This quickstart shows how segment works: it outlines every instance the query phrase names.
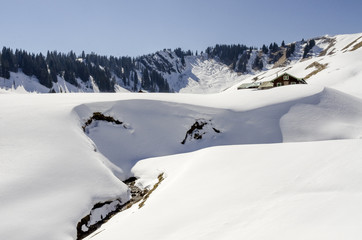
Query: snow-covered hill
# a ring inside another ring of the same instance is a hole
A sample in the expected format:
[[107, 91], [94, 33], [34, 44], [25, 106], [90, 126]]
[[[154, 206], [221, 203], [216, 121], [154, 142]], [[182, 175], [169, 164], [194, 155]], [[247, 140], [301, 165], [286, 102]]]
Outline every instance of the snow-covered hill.
[[155, 179], [160, 172], [165, 172], [167, 177], [147, 201], [144, 207], [139, 209], [137, 205], [126, 211], [118, 214], [87, 239], [105, 240], [118, 238], [147, 239], [305, 239], [359, 239], [362, 235], [360, 228], [362, 221], [360, 213], [362, 209], [361, 168], [361, 140], [353, 140], [273, 144], [239, 145], [209, 148], [186, 154], [143, 160], [133, 168], [133, 172], [142, 179]]
[[[244, 83], [249, 82], [259, 82], [270, 80], [285, 72], [304, 79], [310, 84], [330, 87], [353, 95], [361, 97], [360, 90], [362, 87], [362, 73], [361, 69], [362, 63], [362, 34], [352, 34], [348, 35], [340, 35], [333, 37], [324, 37], [316, 39], [316, 44], [311, 50], [312, 54], [309, 58], [301, 59], [296, 58], [288, 64], [283, 67], [272, 68], [272, 69], [258, 73], [250, 77], [243, 81]], [[241, 84], [237, 84], [231, 89], [234, 89]]]
[[[130, 188], [121, 181], [131, 176], [137, 177], [136, 187], [151, 190], [140, 209], [138, 203], [116, 215], [90, 235], [88, 239], [114, 239], [118, 238], [147, 239], [324, 239], [361, 239], [362, 167], [362, 117], [361, 58], [361, 34], [337, 36], [335, 42], [316, 41], [315, 58], [300, 60], [296, 57], [292, 66], [271, 69], [245, 79], [223, 67], [213, 60], [186, 56], [185, 76], [195, 75], [204, 86], [209, 82], [226, 75], [232, 88], [213, 94], [163, 93], [83, 93], [49, 94], [13, 94], [5, 89], [0, 92], [0, 130], [0, 214], [1, 218], [0, 239], [77, 239], [77, 224], [90, 213], [89, 222], [94, 223], [105, 217], [106, 213], [114, 209], [114, 204], [125, 204], [131, 197]], [[277, 71], [286, 71], [301, 78], [310, 75], [307, 85], [296, 85], [263, 90], [236, 90], [240, 83], [254, 80], [264, 81], [275, 76]], [[16, 80], [12, 86], [25, 86], [20, 73], [10, 75]], [[327, 64], [325, 68], [311, 75], [320, 65]], [[96, 113], [108, 121], [92, 118]], [[64, 92], [72, 86], [61, 85]], [[81, 230], [87, 230], [89, 226], [81, 225]], [[164, 179], [158, 183], [161, 173]]]
[[[83, 122], [90, 118], [92, 113], [99, 112], [117, 119], [126, 125], [121, 126], [106, 122], [98, 122], [86, 127], [86, 133], [93, 141], [99, 151], [125, 172], [125, 176], [119, 176], [122, 180], [130, 177], [129, 172], [136, 162], [146, 158], [192, 151], [212, 146], [242, 144], [252, 144], [339, 139], [360, 138], [362, 130], [362, 103], [360, 99], [333, 90], [307, 86], [292, 86], [287, 89], [280, 88], [267, 91], [223, 94], [215, 95], [204, 102], [202, 97], [190, 97], [191, 101], [179, 100], [173, 103], [164, 101], [132, 100], [104, 103], [100, 109], [98, 104], [88, 104], [75, 108]], [[194, 136], [186, 137], [187, 130], [198, 121], [207, 123], [204, 128], [198, 130], [202, 137], [201, 141], [196, 140]], [[251, 101], [254, 104], [243, 104]], [[185, 144], [180, 143], [186, 138]]]
[[[241, 75], [218, 60], [210, 57], [206, 54], [195, 56], [185, 56], [184, 59], [185, 63], [183, 66], [179, 57], [173, 52], [169, 50], [165, 50], [146, 57], [148, 61], [144, 62], [146, 66], [155, 69], [160, 72], [167, 81], [172, 91], [184, 93], [217, 93], [237, 83], [251, 75], [247, 74]], [[157, 66], [164, 66], [161, 68]]]
[[[0, 231], [1, 238], [10, 239], [75, 239], [77, 222], [88, 213], [95, 203], [118, 199], [124, 203], [129, 197], [127, 187], [120, 181], [133, 174], [140, 178], [137, 184], [142, 187], [154, 184], [160, 172], [164, 172], [166, 177], [159, 190], [153, 193], [142, 209], [131, 208], [124, 216], [140, 217], [135, 222], [153, 221], [156, 211], [163, 212], [157, 206], [163, 206], [171, 216], [157, 217], [157, 222], [163, 226], [166, 222], [172, 225], [167, 232], [151, 223], [136, 235], [135, 239], [143, 238], [152, 230], [156, 236], [168, 239], [172, 231], [179, 238], [185, 236], [218, 238], [219, 234], [228, 234], [231, 238], [239, 234], [252, 234], [240, 227], [255, 218], [250, 229], [261, 228], [268, 219], [276, 219], [275, 224], [282, 224], [280, 214], [294, 218], [288, 222], [289, 234], [295, 227], [308, 234], [313, 229], [298, 223], [307, 221], [308, 215], [297, 221], [291, 211], [295, 208], [300, 215], [306, 208], [314, 212], [318, 204], [333, 198], [320, 214], [320, 223], [315, 219], [315, 226], [330, 228], [330, 224], [345, 223], [345, 218], [334, 217], [329, 224], [322, 221], [330, 216], [323, 214], [333, 209], [356, 208], [360, 191], [357, 185], [348, 186], [352, 181], [358, 182], [360, 164], [358, 160], [361, 153], [359, 145], [362, 132], [361, 100], [337, 91], [316, 87], [299, 85], [263, 91], [236, 91], [210, 95], [184, 94], [49, 94], [40, 95], [1, 94], [1, 150], [2, 161], [0, 186], [2, 190], [0, 212], [4, 218]], [[82, 126], [95, 110], [111, 116], [125, 124], [120, 126], [100, 121], [89, 125], [83, 133]], [[114, 230], [105, 231], [103, 227], [97, 237], [114, 236], [124, 229], [124, 237], [131, 233], [133, 219], [128, 226], [123, 222]], [[197, 132], [203, 138], [187, 137], [187, 132], [197, 120], [203, 120], [211, 125]], [[298, 198], [299, 194], [314, 190], [320, 202], [313, 203], [311, 196]], [[276, 178], [274, 184], [264, 186], [264, 182], [282, 170], [282, 179]], [[357, 218], [354, 225], [348, 222], [352, 232], [358, 231], [361, 221]], [[263, 235], [280, 229], [271, 223], [267, 231], [257, 231]], [[186, 216], [192, 217], [194, 213], [200, 224], [185, 221]], [[270, 201], [259, 197], [272, 192], [276, 194]], [[169, 199], [178, 189], [190, 194], [175, 195], [174, 200]], [[197, 149], [201, 151], [167, 158], [175, 153], [186, 153]], [[228, 204], [227, 188], [232, 192], [232, 204]], [[353, 202], [342, 200], [351, 197], [350, 191], [355, 192]], [[342, 228], [328, 229], [342, 234], [346, 231]], [[258, 189], [249, 201], [245, 199], [254, 189]], [[192, 182], [198, 191], [186, 188]], [[262, 215], [263, 209], [272, 209], [268, 215]], [[219, 185], [210, 185], [209, 179], [214, 179]], [[221, 191], [220, 186], [227, 183], [231, 185]], [[310, 141], [285, 145], [285, 142]], [[355, 217], [349, 210], [344, 215]], [[212, 214], [203, 215], [207, 208]], [[277, 210], [285, 204], [290, 207]], [[247, 171], [249, 175], [244, 175], [239, 171]], [[299, 208], [303, 202], [307, 204], [304, 208]], [[111, 220], [110, 224], [118, 224], [116, 220]], [[215, 148], [202, 151], [211, 145]], [[335, 139], [347, 139], [343, 141], [330, 141]], [[227, 148], [219, 145], [235, 145]], [[140, 160], [160, 156], [152, 160]], [[297, 184], [293, 186], [294, 179], [298, 179]], [[315, 139], [326, 142], [315, 143]], [[259, 159], [257, 163], [253, 164], [253, 159]], [[203, 219], [209, 219], [209, 223], [204, 223]], [[227, 221], [234, 227], [227, 227]], [[22, 231], [15, 230], [21, 225]], [[298, 202], [293, 205], [295, 196]], [[185, 144], [180, 143], [186, 138]], [[343, 178], [342, 182], [335, 180]]]

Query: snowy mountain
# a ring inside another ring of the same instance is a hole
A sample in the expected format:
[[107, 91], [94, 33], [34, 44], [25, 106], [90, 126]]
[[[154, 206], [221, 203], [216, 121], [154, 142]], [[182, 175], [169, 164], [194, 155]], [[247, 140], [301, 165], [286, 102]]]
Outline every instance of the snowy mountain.
[[[158, 53], [171, 64], [161, 73], [173, 89], [179, 88], [179, 93], [77, 93], [55, 94], [15, 94], [10, 90], [0, 89], [0, 157], [0, 215], [2, 219], [0, 227], [0, 239], [74, 239], [91, 229], [86, 239], [101, 240], [122, 238], [143, 239], [274, 239], [361, 239], [362, 163], [362, 83], [362, 34], [318, 38], [303, 60], [304, 49], [308, 42], [295, 44], [295, 51], [286, 60], [281, 58], [273, 64], [263, 57], [263, 70], [253, 70], [251, 62], [246, 65], [249, 73], [245, 75], [236, 73], [235, 67], [244, 65], [238, 57], [233, 66], [222, 64], [222, 56], [210, 58], [204, 54], [218, 54], [209, 52], [198, 56], [184, 56], [184, 65], [165, 51]], [[239, 85], [246, 82], [266, 81], [283, 72], [306, 78], [307, 84], [286, 86], [263, 90], [248, 89], [238, 90]], [[27, 92], [32, 87], [37, 91], [43, 86], [21, 72], [11, 73], [12, 85], [6, 85], [12, 91]], [[78, 91], [59, 78], [56, 85], [64, 92]], [[84, 85], [84, 89], [95, 90], [96, 85]], [[147, 66], [155, 65], [150, 55]], [[253, 50], [250, 59], [256, 58], [257, 50]], [[207, 87], [220, 91], [215, 94]], [[5, 85], [9, 79], [1, 79]], [[211, 94], [196, 94], [207, 91]]]
[[[27, 70], [27, 76], [21, 67], [25, 68], [27, 63], [17, 63], [10, 69], [9, 78], [0, 78], [0, 87], [7, 90], [22, 92], [37, 92], [41, 93], [54, 92], [122, 92], [133, 91], [166, 92], [203, 93], [216, 93], [224, 90], [251, 76], [263, 76], [268, 70], [277, 69], [274, 73], [286, 71], [294, 65], [314, 58], [316, 63], [325, 58], [330, 60], [344, 52], [359, 48], [361, 33], [353, 35], [325, 36], [296, 42], [279, 46], [275, 43], [268, 48], [264, 45], [261, 49], [249, 48], [243, 45], [217, 45], [196, 56], [190, 51], [185, 52], [180, 49], [173, 50], [168, 49], [132, 59], [128, 57], [110, 58], [93, 55], [82, 55], [77, 58], [73, 52], [67, 55], [61, 55], [57, 53], [49, 53], [45, 60], [48, 64], [48, 71], [53, 80], [47, 78], [40, 80], [30, 73], [37, 74], [36, 70], [31, 71]], [[317, 65], [310, 65], [309, 69], [292, 70], [300, 77], [311, 78], [315, 69], [324, 68], [328, 63]], [[12, 59], [25, 58], [28, 54], [17, 51]], [[12, 55], [10, 50], [4, 48], [2, 56]], [[11, 72], [12, 69], [17, 69], [17, 72]]]
[[[285, 72], [305, 79], [308, 84], [331, 87], [353, 95], [361, 97], [359, 89], [362, 87], [360, 65], [361, 67], [362, 62], [360, 57], [362, 44], [362, 34], [353, 34], [349, 35], [340, 35], [333, 37], [324, 37], [315, 39], [315, 45], [308, 53], [308, 58], [300, 58], [302, 52], [297, 50], [295, 54], [288, 60], [283, 61], [284, 63], [275, 67], [275, 66], [269, 70], [257, 73], [243, 81], [243, 83], [252, 82], [261, 82], [270, 80]], [[297, 46], [296, 49], [302, 49], [304, 46]], [[239, 83], [232, 88], [239, 86]]]
[[[75, 64], [83, 66], [90, 66], [90, 69], [98, 68], [98, 72], [87, 74], [81, 79], [81, 73], [76, 73], [78, 67], [70, 68], [69, 70], [61, 69], [63, 65], [59, 63], [60, 72], [53, 81], [46, 86], [34, 75], [25, 74], [21, 68], [17, 68], [17, 72], [9, 71], [9, 77], [0, 77], [0, 87], [5, 90], [15, 92], [27, 92], [46, 93], [53, 92], [57, 93], [78, 92], [138, 92], [139, 90], [151, 92], [179, 92], [208, 93], [217, 92], [240, 81], [238, 74], [221, 62], [208, 57], [207, 54], [196, 56], [192, 56], [190, 52], [184, 52], [179, 49], [178, 51], [164, 50], [153, 54], [142, 56], [132, 60], [131, 58], [122, 58], [118, 61], [112, 61], [108, 59], [102, 61], [91, 55], [77, 58], [73, 53], [68, 56], [63, 56], [63, 58], [70, 58], [68, 65]], [[109, 83], [102, 87], [98, 85], [105, 81]], [[66, 71], [73, 71], [65, 75]], [[68, 76], [73, 76], [70, 80]], [[101, 76], [102, 80], [98, 80]]]

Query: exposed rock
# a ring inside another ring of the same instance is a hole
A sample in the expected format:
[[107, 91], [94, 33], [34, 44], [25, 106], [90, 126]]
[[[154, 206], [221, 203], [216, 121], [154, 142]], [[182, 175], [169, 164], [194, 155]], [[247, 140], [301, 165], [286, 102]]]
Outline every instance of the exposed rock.
[[[329, 50], [335, 46], [336, 42], [336, 40], [334, 39], [324, 38], [323, 41], [327, 43], [329, 43], [328, 47], [323, 50], [319, 55], [320, 56], [325, 56]], [[332, 50], [329, 54], [329, 55], [333, 54], [334, 50]]]
[[122, 204], [121, 200], [117, 199], [117, 200], [100, 203], [95, 204], [89, 214], [83, 218], [81, 220], [77, 225], [77, 239], [82, 239], [89, 235], [98, 229], [102, 224], [106, 222], [112, 217], [116, 214], [129, 208], [134, 204], [142, 200], [145, 195], [149, 192], [147, 188], [143, 190], [135, 186], [135, 182], [138, 178], [132, 177], [124, 181], [125, 184], [127, 184], [130, 190], [131, 198], [129, 201]]
[[354, 51], [362, 47], [362, 41], [354, 45], [352, 49], [350, 50], [353, 51]]
[[146, 201], [152, 193], [155, 189], [156, 191], [156, 189], [164, 179], [163, 175], [165, 174], [161, 173], [158, 177], [158, 182], [154, 185], [152, 189], [146, 193], [142, 199], [142, 201], [139, 205], [139, 208], [142, 208], [144, 205]]
[[199, 119], [196, 120], [196, 121], [186, 133], [185, 137], [181, 143], [181, 144], [185, 144], [188, 138], [191, 140], [194, 139], [199, 140], [203, 138], [203, 134], [204, 136], [207, 132], [207, 130], [205, 128], [206, 125], [209, 125], [212, 130], [216, 133], [220, 133], [221, 131], [212, 126], [212, 124], [211, 120]]
[[[360, 39], [362, 38], [362, 36], [360, 36], [360, 37], [356, 39], [343, 48], [342, 51], [346, 50], [352, 46], [354, 44], [356, 44], [354, 47], [358, 44], [355, 43]], [[354, 50], [356, 49], [352, 49], [352, 51]]]
[[304, 79], [308, 79], [312, 76], [320, 72], [321, 71], [323, 71], [328, 65], [328, 63], [324, 64], [321, 64], [315, 61], [316, 62], [314, 62], [307, 66], [305, 70], [306, 70], [313, 67], [317, 69], [313, 71], [306, 76], [305, 75]]
[[97, 120], [100, 121], [105, 121], [113, 123], [119, 125], [123, 125], [124, 128], [127, 128], [126, 125], [122, 124], [124, 123], [110, 116], [105, 116], [103, 113], [99, 112], [94, 112], [92, 117], [89, 118], [82, 127], [83, 129], [83, 131], [85, 131], [87, 126], [89, 126], [92, 122]]

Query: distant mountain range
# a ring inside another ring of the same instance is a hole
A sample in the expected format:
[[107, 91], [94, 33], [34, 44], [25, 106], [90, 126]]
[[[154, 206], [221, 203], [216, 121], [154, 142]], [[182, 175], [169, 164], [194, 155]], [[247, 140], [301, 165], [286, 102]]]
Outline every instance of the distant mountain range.
[[[222, 91], [248, 78], [272, 69], [287, 68], [307, 59], [331, 55], [339, 51], [353, 47], [357, 48], [361, 47], [361, 34], [349, 35], [326, 36], [285, 44], [284, 40], [280, 45], [276, 43], [265, 45], [258, 49], [241, 45], [218, 45], [207, 48], [204, 52], [196, 53], [185, 51], [179, 48], [174, 50], [166, 49], [155, 53], [134, 58], [128, 57], [109, 57], [83, 53], [78, 56], [72, 52], [65, 54], [54, 52], [48, 52], [46, 56], [31, 54], [21, 50], [14, 50], [3, 47], [0, 59], [0, 88], [9, 91], [46, 93], [55, 92], [136, 92], [140, 91], [153, 92], [213, 93]], [[353, 41], [348, 43], [340, 49], [336, 47], [341, 36], [352, 36]], [[309, 77], [301, 72], [298, 77]]]

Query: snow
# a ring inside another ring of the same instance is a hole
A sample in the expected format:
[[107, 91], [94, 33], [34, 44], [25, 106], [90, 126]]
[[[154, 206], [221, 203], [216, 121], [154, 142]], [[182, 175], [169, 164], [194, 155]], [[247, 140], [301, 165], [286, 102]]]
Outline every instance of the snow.
[[[177, 67], [174, 67], [181, 71], [181, 75], [178, 73], [165, 74], [164, 76], [168, 81], [169, 87], [176, 92], [185, 93], [190, 93], [205, 94], [216, 93], [228, 88], [241, 81], [248, 77], [250, 75], [239, 75], [235, 72], [229, 69], [229, 67], [213, 59], [209, 59], [205, 56], [185, 56], [185, 67], [177, 63], [172, 63]], [[163, 56], [171, 62], [173, 62], [168, 55]]]
[[282, 117], [280, 121], [280, 125], [283, 133], [283, 139], [285, 142], [294, 141], [307, 141], [331, 139], [362, 138], [362, 121], [362, 103], [361, 99], [329, 89], [325, 89], [323, 92], [323, 97], [318, 100], [318, 104], [299, 104], [292, 107], [287, 114]]
[[103, 219], [108, 213], [116, 210], [118, 205], [120, 205], [120, 202], [116, 201], [114, 201], [109, 204], [105, 204], [105, 205], [99, 208], [92, 210], [91, 212], [89, 224], [92, 225], [98, 222], [100, 220], [98, 219]]
[[61, 95], [0, 94], [2, 104], [0, 122], [1, 135], [0, 142], [1, 161], [0, 173], [1, 205], [0, 210], [1, 222], [0, 233], [1, 239], [73, 239], [75, 235], [75, 227], [80, 218], [88, 213], [92, 205], [100, 201], [119, 198], [124, 202], [128, 200], [127, 187], [116, 178], [102, 162], [106, 160], [101, 154], [93, 152], [92, 146], [79, 128], [77, 119], [71, 112], [73, 104], [78, 102], [76, 95], [68, 95], [63, 97]]
[[[134, 174], [141, 178], [140, 185], [149, 186], [159, 172], [166, 172], [166, 181], [160, 185], [160, 194], [170, 181], [178, 185], [169, 187], [181, 192], [180, 185], [192, 181], [199, 193], [192, 191], [184, 195], [192, 198], [191, 202], [172, 191], [165, 191], [170, 197], [161, 196], [162, 201], [148, 199], [145, 209], [152, 205], [152, 211], [142, 210], [141, 215], [134, 220], [136, 225], [154, 218], [155, 211], [160, 211], [154, 203], [172, 208], [178, 206], [179, 210], [166, 211], [180, 217], [176, 223], [161, 215], [157, 219], [167, 225], [169, 230], [181, 238], [190, 232], [194, 232], [192, 236], [208, 236], [212, 238], [228, 229], [210, 227], [219, 222], [211, 222], [199, 225], [203, 214], [229, 198], [226, 193], [233, 190], [212, 183], [233, 176], [229, 183], [245, 182], [242, 188], [250, 191], [265, 184], [251, 178], [257, 169], [248, 171], [247, 177], [240, 173], [241, 169], [249, 167], [239, 159], [266, 159], [257, 166], [262, 166], [267, 160], [271, 161], [263, 171], [273, 175], [293, 154], [310, 160], [304, 163], [307, 167], [314, 161], [321, 161], [319, 155], [298, 154], [295, 149], [316, 148], [312, 143], [297, 143], [285, 146], [284, 137], [288, 141], [301, 141], [297, 137], [304, 136], [310, 141], [335, 139], [335, 135], [349, 140], [339, 142], [340, 148], [345, 150], [350, 144], [359, 145], [362, 134], [361, 128], [360, 99], [336, 91], [310, 86], [298, 85], [264, 91], [251, 91], [216, 94], [212, 95], [178, 94], [92, 94], [28, 95], [2, 94], [1, 121], [2, 136], [0, 145], [2, 158], [1, 176], [2, 204], [0, 210], [2, 216], [9, 216], [0, 228], [1, 238], [25, 239], [37, 239], [41, 238], [74, 239], [76, 223], [89, 212], [94, 203], [120, 198], [124, 201], [128, 198], [127, 189], [116, 177], [123, 179]], [[184, 145], [180, 143], [195, 120], [201, 118], [212, 121], [214, 127], [220, 130], [220, 134], [213, 133], [199, 141], [187, 141]], [[89, 140], [80, 127], [93, 111], [101, 111], [124, 122], [127, 128], [102, 122], [89, 126]], [[230, 218], [231, 208], [216, 207], [216, 214], [205, 214], [205, 219], [240, 219], [230, 222], [238, 225], [255, 217], [252, 212], [241, 221], [242, 212], [235, 211]], [[315, 126], [297, 119], [309, 109], [316, 119]], [[330, 130], [324, 133], [314, 132], [328, 121], [334, 126], [332, 137]], [[194, 210], [200, 211], [186, 226], [181, 224]], [[234, 195], [234, 203], [241, 201], [251, 193], [242, 191], [241, 195]], [[260, 202], [262, 209], [281, 200]], [[301, 126], [302, 135], [292, 132], [295, 125]], [[14, 222], [24, 227], [22, 232], [14, 231]], [[330, 156], [330, 147], [325, 147], [321, 151], [326, 157]], [[283, 181], [275, 180], [275, 190], [283, 187]], [[361, 152], [357, 146], [350, 158], [359, 156]], [[203, 211], [190, 208], [195, 202], [196, 206], [204, 205]], [[157, 236], [171, 237], [167, 232], [158, 231]], [[253, 210], [253, 206], [243, 205], [239, 208]], [[162, 158], [139, 161], [153, 156]], [[348, 128], [340, 128], [338, 124], [348, 124]], [[44, 226], [40, 231], [34, 230], [39, 225]], [[169, 155], [186, 152], [190, 155]], [[301, 166], [297, 165], [293, 171], [298, 172]], [[109, 231], [103, 231], [98, 237], [104, 236]], [[352, 161], [349, 166], [359, 169]], [[146, 164], [144, 172], [140, 169], [142, 164]], [[240, 206], [228, 203], [233, 209]], [[165, 223], [175, 224], [172, 229]], [[327, 146], [336, 143], [326, 141]], [[225, 161], [235, 162], [229, 166]], [[346, 131], [350, 126], [355, 131]], [[229, 148], [221, 145], [236, 145]], [[150, 173], [153, 177], [142, 177]], [[247, 105], [247, 99], [254, 104]], [[186, 186], [183, 191], [191, 191]], [[207, 199], [215, 199], [207, 204]], [[169, 206], [163, 201], [171, 201]], [[281, 143], [271, 145], [263, 143]], [[150, 228], [157, 229], [151, 223]], [[139, 233], [139, 238], [146, 236]], [[273, 210], [276, 215], [278, 208]], [[193, 175], [185, 174], [191, 171]], [[301, 202], [309, 200], [302, 198]], [[185, 230], [175, 230], [180, 227]]]
[[91, 76], [90, 77], [90, 81], [92, 86], [92, 90], [93, 88], [95, 93], [99, 93], [100, 91], [98, 87], [95, 82], [94, 78]]
[[30, 77], [26, 75], [21, 72], [16, 73], [10, 72], [10, 79], [0, 78], [0, 87], [3, 89], [17, 93], [21, 93], [34, 92], [45, 93], [49, 92], [49, 89], [39, 83], [39, 82], [34, 76]]
[[113, 239], [119, 236], [135, 239], [301, 239], [359, 239], [362, 234], [359, 227], [362, 222], [360, 202], [362, 198], [360, 158], [356, 157], [361, 154], [360, 148], [361, 140], [348, 140], [302, 143], [293, 143], [258, 145], [243, 145], [208, 148], [196, 152], [159, 158], [147, 159], [138, 163], [132, 171], [142, 178], [155, 177], [160, 171], [167, 172], [167, 177], [147, 201], [145, 206], [139, 210], [136, 205], [128, 211], [116, 216], [87, 239]]
[[[314, 57], [306, 59], [300, 59], [302, 54], [303, 48], [297, 44], [295, 54], [296, 58], [290, 64], [285, 67], [277, 68], [273, 68], [267, 71], [261, 72], [255, 76], [251, 76], [230, 88], [231, 91], [237, 88], [241, 83], [253, 82], [253, 78], [258, 76], [258, 81], [269, 81], [276, 77], [276, 74], [280, 74], [286, 72], [292, 75], [300, 78], [304, 78], [317, 69], [314, 67], [309, 67], [312, 63], [316, 62], [320, 64], [327, 65], [325, 69], [316, 73], [306, 80], [308, 84], [333, 88], [360, 98], [362, 97], [360, 89], [362, 88], [362, 74], [360, 67], [362, 64], [361, 55], [362, 47], [354, 51], [351, 51], [354, 45], [361, 41], [362, 33], [358, 34], [338, 35], [330, 38], [330, 42], [334, 43], [333, 47], [329, 49], [326, 55], [320, 56], [314, 53]], [[314, 50], [319, 53], [321, 48], [325, 49], [328, 45], [322, 40], [317, 40]], [[349, 48], [345, 49], [349, 45], [354, 42]]]
[[[240, 82], [222, 69], [210, 67], [204, 79], [225, 76], [234, 86], [223, 92], [211, 94], [111, 93], [13, 94], [16, 88], [18, 93], [29, 92], [25, 84], [18, 84], [16, 79], [27, 79], [20, 73], [10, 75], [15, 83], [0, 91], [0, 156], [0, 214], [1, 218], [0, 239], [75, 239], [77, 222], [90, 213], [95, 204], [112, 201], [112, 203], [92, 212], [91, 223], [97, 222], [107, 212], [114, 210], [118, 199], [123, 203], [130, 199], [128, 187], [120, 181], [132, 176], [138, 176], [137, 186], [151, 189], [161, 172], [165, 178], [149, 197], [141, 209], [136, 205], [116, 215], [86, 239], [103, 240], [121, 238], [146, 239], [361, 239], [362, 183], [362, 92], [359, 86], [361, 78], [361, 49], [346, 51], [342, 49], [362, 34], [337, 36], [334, 54], [296, 62], [291, 68], [272, 69], [260, 75], [260, 82], [280, 71], [287, 71], [296, 76], [309, 73], [305, 68], [313, 62], [328, 63], [328, 67], [310, 78], [307, 85], [296, 85], [263, 90], [235, 90]], [[122, 125], [101, 121], [94, 121], [83, 131], [82, 127], [95, 111], [122, 121]], [[205, 128], [199, 131], [203, 139], [186, 138], [185, 144], [181, 144], [187, 132], [196, 121], [206, 121]], [[58, 81], [65, 93], [72, 88]], [[196, 66], [215, 63], [199, 62], [194, 58]], [[244, 81], [251, 81], [253, 75]]]
[[[0, 78], [0, 88], [3, 91], [18, 93], [48, 93], [53, 90], [57, 93], [82, 92], [95, 92], [94, 88], [85, 83], [78, 78], [76, 79], [79, 86], [77, 87], [64, 80], [62, 77], [57, 76], [57, 82], [53, 82], [53, 87], [50, 89], [40, 84], [38, 79], [34, 76], [30, 77], [21, 72], [21, 68], [18, 73], [10, 72], [10, 79]], [[96, 88], [98, 87], [94, 86]]]

